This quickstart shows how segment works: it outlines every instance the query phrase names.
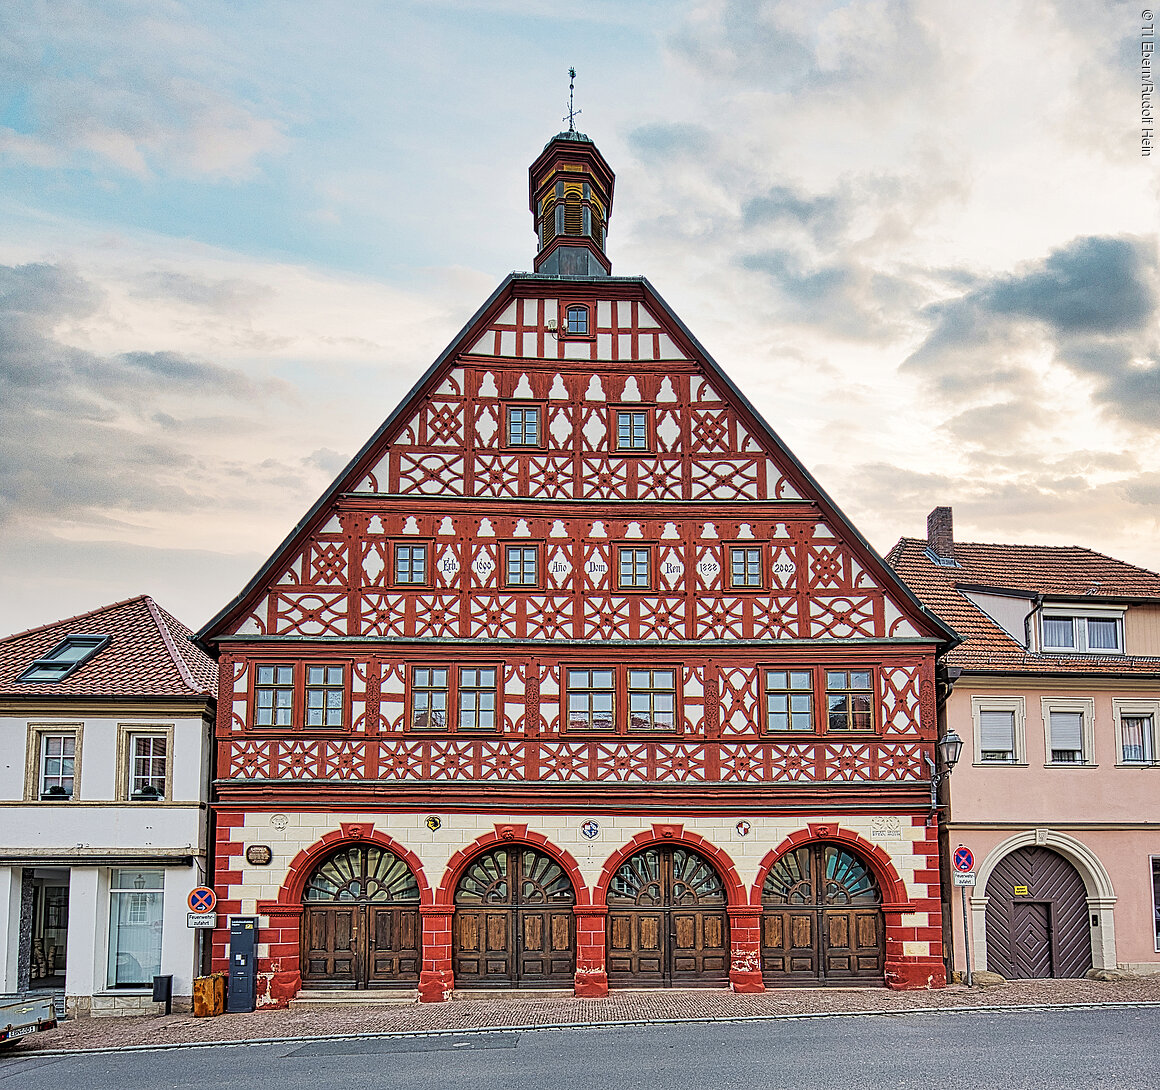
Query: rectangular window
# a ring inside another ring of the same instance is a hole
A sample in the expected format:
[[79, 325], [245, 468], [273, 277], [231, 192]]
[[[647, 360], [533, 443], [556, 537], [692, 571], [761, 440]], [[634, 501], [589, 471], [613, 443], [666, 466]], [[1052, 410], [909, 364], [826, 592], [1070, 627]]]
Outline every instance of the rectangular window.
[[394, 564], [395, 583], [401, 585], [426, 585], [428, 581], [427, 570], [427, 544], [396, 544], [394, 548]]
[[538, 546], [506, 546], [506, 582], [508, 586], [539, 586], [538, 568]]
[[980, 758], [982, 762], [1014, 763], [1015, 759], [1015, 744], [1016, 716], [1014, 710], [999, 710], [983, 709], [978, 712]]
[[675, 726], [675, 670], [641, 670], [629, 669], [628, 677], [629, 730], [673, 730]]
[[620, 588], [647, 589], [651, 586], [650, 567], [650, 558], [651, 550], [647, 548], [628, 547], [619, 549], [618, 584]]
[[255, 726], [292, 726], [294, 688], [293, 667], [288, 665], [259, 665], [257, 669], [255, 689]]
[[616, 411], [616, 426], [617, 450], [648, 450], [648, 414], [643, 411]]
[[43, 799], [69, 799], [74, 795], [75, 778], [76, 736], [74, 732], [60, 733], [44, 733], [40, 735], [39, 795]]
[[588, 336], [589, 332], [589, 312], [586, 306], [573, 305], [566, 309], [566, 331], [568, 335]]
[[137, 800], [163, 799], [166, 793], [168, 758], [168, 737], [164, 734], [134, 734], [129, 735], [129, 788], [130, 798]]
[[1089, 651], [1099, 651], [1103, 650], [1114, 651], [1120, 650], [1119, 635], [1119, 622], [1113, 619], [1107, 619], [1087, 618], [1087, 643]]
[[540, 407], [525, 407], [509, 406], [507, 410], [507, 441], [509, 446], [523, 446], [538, 447], [540, 443]]
[[1076, 648], [1074, 618], [1059, 618], [1045, 617], [1043, 622], [1045, 648], [1072, 649]]
[[1151, 861], [1152, 873], [1153, 905], [1153, 914], [1155, 933], [1154, 949], [1160, 952], [1160, 857], [1152, 857]]
[[813, 703], [813, 671], [766, 670], [766, 721], [768, 730], [778, 732], [789, 731], [814, 732]]
[[449, 698], [448, 680], [449, 672], [446, 668], [414, 667], [412, 671], [411, 726], [416, 729], [446, 729]]
[[1083, 739], [1083, 713], [1076, 711], [1051, 711], [1049, 724], [1050, 734], [1050, 762], [1055, 763], [1079, 764], [1084, 762]]
[[344, 678], [344, 669], [340, 666], [307, 666], [306, 671], [306, 727], [334, 728], [343, 726]]
[[828, 730], [833, 731], [870, 731], [874, 729], [872, 675], [869, 671], [826, 671]]
[[459, 673], [459, 707], [458, 728], [472, 730], [479, 729], [494, 730], [496, 726], [496, 670], [492, 668], [462, 668]]
[[1042, 623], [1044, 651], [1070, 651], [1095, 654], [1102, 653], [1119, 654], [1123, 652], [1122, 619], [1118, 617], [1074, 616], [1056, 616], [1044, 615]]
[[757, 588], [762, 586], [761, 573], [761, 549], [748, 547], [731, 547], [730, 552], [731, 585], [735, 588]]
[[568, 729], [597, 730], [611, 731], [615, 729], [615, 671], [608, 669], [567, 669]]
[[1122, 763], [1155, 763], [1152, 715], [1124, 715], [1121, 720], [1122, 746]]
[[153, 976], [160, 973], [163, 917], [163, 872], [159, 870], [114, 869], [111, 874], [109, 928], [108, 983], [110, 987], [151, 985]]

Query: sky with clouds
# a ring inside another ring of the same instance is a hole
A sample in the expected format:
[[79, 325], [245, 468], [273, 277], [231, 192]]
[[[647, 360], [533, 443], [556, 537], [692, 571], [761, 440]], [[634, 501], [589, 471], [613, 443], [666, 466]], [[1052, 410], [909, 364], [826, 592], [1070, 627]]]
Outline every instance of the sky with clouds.
[[195, 628], [232, 598], [507, 272], [531, 267], [535, 241], [527, 205], [527, 166], [563, 123], [569, 64], [577, 67], [578, 120], [618, 173], [608, 248], [617, 274], [647, 276], [880, 552], [902, 535], [922, 536], [932, 506], [953, 504], [959, 540], [1080, 544], [1160, 570], [1160, 155], [1140, 156], [1141, 4], [1098, 0], [691, 0], [600, 0], [561, 6], [535, 0], [7, 0], [0, 8], [0, 631], [14, 631], [146, 591]]

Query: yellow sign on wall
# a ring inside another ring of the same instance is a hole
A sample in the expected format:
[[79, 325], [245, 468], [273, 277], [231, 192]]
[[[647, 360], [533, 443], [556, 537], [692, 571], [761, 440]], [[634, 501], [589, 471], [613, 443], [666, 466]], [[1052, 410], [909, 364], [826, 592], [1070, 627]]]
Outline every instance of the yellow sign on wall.
[[1029, 891], [1029, 887], [1025, 885], [1016, 885], [1014, 888], [1014, 895], [1028, 895]]

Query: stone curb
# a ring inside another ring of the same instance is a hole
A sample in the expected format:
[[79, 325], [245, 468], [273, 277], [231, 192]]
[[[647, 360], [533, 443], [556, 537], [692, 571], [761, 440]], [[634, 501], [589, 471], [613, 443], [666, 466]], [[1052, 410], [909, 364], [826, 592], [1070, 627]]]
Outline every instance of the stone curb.
[[[589, 1030], [657, 1025], [708, 1024], [728, 1024], [846, 1018], [879, 1017], [900, 1017], [912, 1015], [989, 1014], [1001, 1012], [1144, 1009], [1160, 1009], [1160, 1001], [1095, 1003], [984, 1005], [965, 1007], [939, 1007], [892, 1010], [813, 1012], [759, 1015], [617, 1020], [585, 1022], [531, 1023], [450, 1029], [396, 1031], [162, 1043], [70, 1049], [38, 1049], [33, 1052], [12, 1054], [12, 1058], [31, 1060], [41, 1056], [61, 1057], [118, 1053], [155, 1052], [202, 1048], [360, 1040], [457, 1037], [473, 1034], [528, 1032], [540, 1030]], [[0, 1060], [7, 1058], [0, 1052]]]

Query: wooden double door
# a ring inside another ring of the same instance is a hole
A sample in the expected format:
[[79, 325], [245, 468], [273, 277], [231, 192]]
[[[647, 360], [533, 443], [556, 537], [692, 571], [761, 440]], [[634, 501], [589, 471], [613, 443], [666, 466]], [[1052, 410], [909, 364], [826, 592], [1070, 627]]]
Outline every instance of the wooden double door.
[[709, 861], [694, 851], [678, 846], [652, 846], [626, 860], [614, 876], [607, 895], [608, 913], [606, 966], [609, 983], [662, 986], [716, 986], [728, 983], [730, 959], [726, 893], [720, 877]]
[[883, 985], [885, 977], [885, 931], [879, 886], [865, 861], [841, 846], [821, 843], [802, 847], [785, 854], [772, 867], [763, 886], [762, 949], [763, 979], [772, 986]]
[[418, 982], [422, 956], [418, 885], [404, 862], [387, 850], [376, 847], [346, 847], [323, 862], [310, 876], [304, 894], [301, 967], [304, 986], [358, 989], [411, 986]]
[[552, 857], [530, 848], [496, 848], [475, 858], [466, 869], [456, 888], [453, 933], [453, 963], [456, 986], [479, 987], [558, 987], [573, 984], [575, 972], [575, 892], [566, 872]]
[[1037, 846], [1018, 849], [999, 861], [986, 884], [987, 968], [1012, 980], [1058, 977], [1082, 977], [1092, 966], [1092, 948], [1086, 887], [1074, 865], [1051, 849]]

